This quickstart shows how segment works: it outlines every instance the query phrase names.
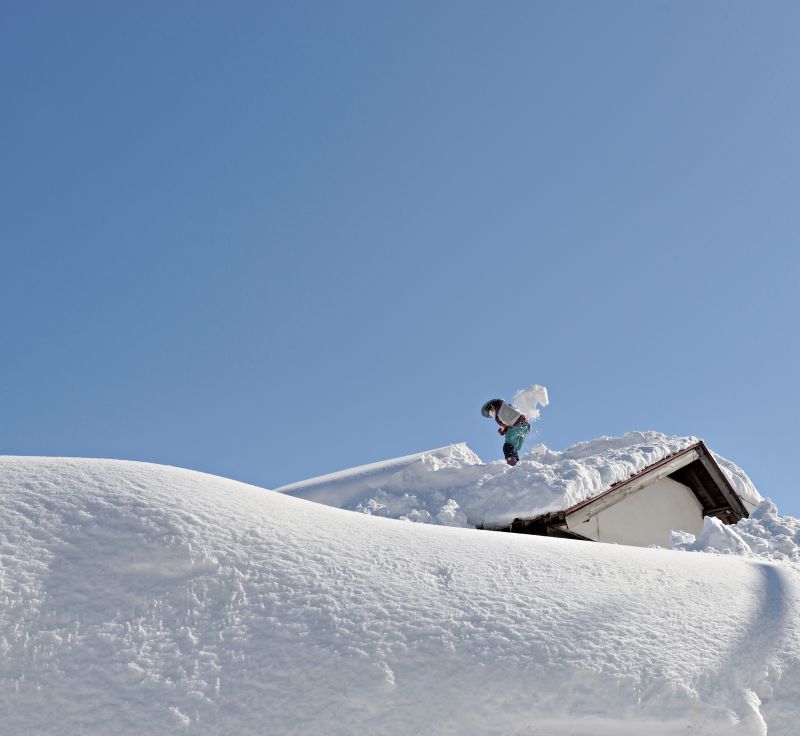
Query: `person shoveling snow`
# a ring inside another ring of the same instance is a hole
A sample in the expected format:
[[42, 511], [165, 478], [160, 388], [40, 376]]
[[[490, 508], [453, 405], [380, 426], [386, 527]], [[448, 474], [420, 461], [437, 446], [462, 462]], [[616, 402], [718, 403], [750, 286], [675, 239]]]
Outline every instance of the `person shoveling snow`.
[[526, 389], [522, 389], [516, 392], [511, 404], [507, 403], [501, 399], [492, 399], [483, 405], [481, 412], [484, 417], [495, 419], [500, 426], [498, 433], [505, 438], [503, 452], [507, 463], [512, 466], [516, 465], [519, 460], [519, 452], [526, 437], [531, 427], [531, 422], [536, 420], [539, 416], [539, 406], [544, 407], [549, 404], [548, 392], [544, 386], [534, 385]]
[[493, 418], [500, 426], [497, 432], [506, 439], [502, 449], [507, 463], [511, 466], [516, 465], [519, 460], [519, 452], [531, 426], [526, 416], [511, 405], [500, 399], [492, 399], [483, 405], [481, 412], [484, 417]]

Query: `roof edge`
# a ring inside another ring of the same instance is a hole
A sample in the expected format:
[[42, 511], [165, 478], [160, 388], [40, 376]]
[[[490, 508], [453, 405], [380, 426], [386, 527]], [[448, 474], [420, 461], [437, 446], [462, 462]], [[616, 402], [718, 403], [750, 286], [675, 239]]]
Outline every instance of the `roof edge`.
[[740, 518], [746, 518], [750, 515], [745, 505], [703, 440], [700, 440], [649, 465], [625, 479], [615, 483], [600, 493], [564, 509], [524, 518], [515, 518], [510, 524], [483, 526], [497, 530], [512, 531], [513, 526], [556, 526], [565, 524], [567, 516], [585, 507], [596, 503], [630, 484], [634, 484], [685, 457], [687, 461], [672, 468], [666, 477], [693, 462], [699, 461], [706, 468], [725, 499]]

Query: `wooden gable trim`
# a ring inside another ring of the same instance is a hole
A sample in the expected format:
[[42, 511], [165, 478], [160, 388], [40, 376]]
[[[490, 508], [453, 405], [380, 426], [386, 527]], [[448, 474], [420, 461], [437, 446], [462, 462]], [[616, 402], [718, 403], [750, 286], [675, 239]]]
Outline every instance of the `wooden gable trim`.
[[728, 525], [750, 515], [743, 503], [703, 441], [700, 441], [647, 467], [627, 479], [613, 485], [605, 491], [566, 509], [533, 517], [516, 519], [510, 524], [497, 527], [484, 526], [498, 531], [586, 539], [569, 529], [569, 516], [574, 520], [578, 514], [581, 522], [586, 521], [599, 512], [612, 506], [656, 481], [665, 478], [670, 478], [690, 488], [702, 507], [704, 516], [715, 516]]

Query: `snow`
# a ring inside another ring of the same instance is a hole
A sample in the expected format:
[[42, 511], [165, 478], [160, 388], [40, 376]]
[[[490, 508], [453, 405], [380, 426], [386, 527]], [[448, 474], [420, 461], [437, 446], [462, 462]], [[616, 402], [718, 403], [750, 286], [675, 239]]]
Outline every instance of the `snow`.
[[[454, 497], [438, 506], [436, 524], [414, 524], [347, 511], [188, 470], [123, 461], [0, 457], [0, 714], [4, 736], [47, 734], [293, 734], [459, 734], [632, 736], [636, 734], [781, 735], [796, 734], [800, 680], [800, 521], [781, 516], [768, 501], [724, 536], [711, 522], [698, 540], [674, 539], [674, 550], [625, 547], [449, 527], [464, 512]], [[593, 489], [684, 442], [645, 435], [596, 440], [559, 453], [540, 448], [527, 459], [529, 472]], [[443, 489], [470, 473], [501, 490], [502, 474], [476, 460], [463, 445], [337, 475], [328, 483], [343, 494], [377, 477], [400, 493], [403, 475], [413, 496], [420, 480], [444, 474]]]
[[[279, 492], [367, 514], [429, 523], [464, 526], [487, 526], [507, 524], [513, 520], [568, 508], [605, 490], [616, 482], [624, 480], [648, 466], [698, 441], [696, 437], [674, 437], [651, 431], [629, 433], [620, 437], [604, 437], [577, 444], [561, 452], [538, 445], [522, 456], [519, 464], [512, 469], [502, 460], [485, 463], [463, 443], [280, 487]], [[716, 456], [724, 472], [749, 507], [754, 509], [763, 499], [745, 473], [732, 462]]]
[[545, 386], [534, 385], [526, 389], [522, 389], [517, 391], [514, 396], [511, 403], [517, 410], [527, 415], [529, 420], [534, 421], [540, 417], [539, 406], [544, 407], [548, 406], [549, 402], [548, 392]]
[[768, 499], [763, 501], [749, 517], [732, 526], [725, 526], [715, 518], [707, 517], [704, 521], [704, 528], [699, 538], [695, 539], [691, 534], [673, 533], [672, 549], [713, 552], [742, 555], [784, 562], [800, 563], [800, 521], [791, 517], [780, 516], [775, 505]]

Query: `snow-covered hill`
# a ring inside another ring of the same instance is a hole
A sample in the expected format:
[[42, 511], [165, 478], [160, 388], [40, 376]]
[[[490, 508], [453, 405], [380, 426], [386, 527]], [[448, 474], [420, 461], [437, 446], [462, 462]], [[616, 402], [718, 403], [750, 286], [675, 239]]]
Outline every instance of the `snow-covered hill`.
[[[276, 489], [280, 492], [334, 506], [376, 515], [452, 526], [503, 525], [518, 517], [528, 517], [569, 507], [599, 493], [621, 480], [697, 441], [695, 437], [674, 437], [651, 431], [630, 433], [620, 437], [602, 437], [593, 441], [580, 443], [560, 453], [540, 444], [524, 455], [514, 469], [501, 460], [484, 464], [464, 443], [295, 483]], [[751, 512], [763, 500], [745, 473], [732, 462], [718, 456], [719, 464]]]
[[[593, 734], [795, 734], [800, 698], [800, 580], [795, 562], [800, 526], [764, 505], [749, 521], [748, 557], [614, 546], [404, 522], [345, 511], [196, 472], [130, 462], [0, 457], [0, 720], [4, 736], [142, 734], [398, 734]], [[782, 562], [759, 559], [758, 538], [781, 537]], [[704, 540], [675, 540], [698, 549]]]

